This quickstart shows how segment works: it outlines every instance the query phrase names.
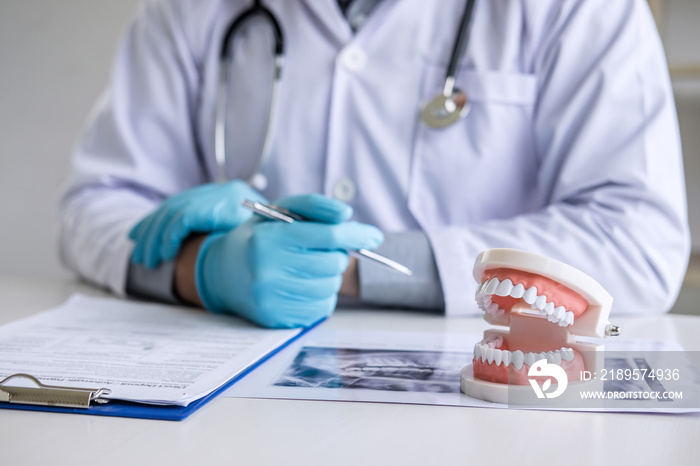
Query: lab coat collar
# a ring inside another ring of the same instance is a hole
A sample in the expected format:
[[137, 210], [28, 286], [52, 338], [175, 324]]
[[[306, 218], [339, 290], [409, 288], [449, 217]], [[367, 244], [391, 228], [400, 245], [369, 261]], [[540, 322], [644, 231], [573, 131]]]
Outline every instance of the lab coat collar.
[[303, 0], [303, 2], [320, 21], [324, 26], [329, 36], [335, 39], [342, 47], [355, 39], [367, 34], [383, 21], [379, 16], [384, 16], [391, 7], [396, 3], [395, 0], [381, 0], [370, 15], [367, 24], [360, 29], [356, 35], [351, 28], [339, 7], [337, 0]]
[[342, 45], [349, 43], [353, 38], [353, 32], [343, 14], [336, 0], [302, 0], [307, 7], [320, 21], [324, 26], [328, 34], [336, 40]]

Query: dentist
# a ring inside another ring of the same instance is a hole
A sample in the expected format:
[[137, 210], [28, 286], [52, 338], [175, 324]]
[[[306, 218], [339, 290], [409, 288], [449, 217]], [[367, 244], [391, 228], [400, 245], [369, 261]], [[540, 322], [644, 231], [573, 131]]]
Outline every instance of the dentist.
[[[77, 274], [120, 295], [139, 295], [170, 302], [185, 301], [219, 312], [232, 312], [270, 328], [306, 325], [333, 312], [339, 292], [376, 305], [437, 309], [453, 316], [476, 312], [471, 267], [480, 250], [497, 247], [524, 249], [566, 262], [596, 279], [616, 298], [615, 313], [647, 314], [667, 311], [676, 299], [690, 251], [681, 152], [673, 97], [662, 47], [646, 2], [639, 0], [481, 0], [472, 5], [468, 45], [458, 54], [453, 85], [465, 95], [470, 111], [446, 128], [432, 128], [420, 119], [425, 103], [445, 89], [445, 78], [466, 0], [262, 0], [279, 23], [284, 39], [284, 65], [274, 107], [268, 157], [260, 171], [266, 182], [253, 187], [245, 182], [256, 172], [270, 117], [273, 36], [264, 21], [253, 20], [234, 38], [226, 103], [226, 183], [217, 182], [216, 132], [220, 51], [230, 22], [251, 6], [252, 0], [146, 0], [139, 8], [119, 47], [109, 87], [97, 104], [76, 147], [68, 181], [59, 208], [59, 248], [64, 263]], [[284, 225], [257, 218], [240, 206], [242, 198], [273, 201], [314, 221]], [[348, 249], [371, 248], [413, 269], [414, 276], [406, 277], [348, 258]]]

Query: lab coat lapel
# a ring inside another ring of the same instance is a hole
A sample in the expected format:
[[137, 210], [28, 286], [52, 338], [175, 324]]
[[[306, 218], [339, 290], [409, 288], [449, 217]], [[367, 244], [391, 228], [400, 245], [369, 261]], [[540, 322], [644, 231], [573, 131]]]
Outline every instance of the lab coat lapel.
[[341, 46], [351, 41], [353, 37], [353, 33], [348, 23], [344, 17], [337, 3], [337, 0], [303, 0], [303, 2], [308, 9], [319, 21], [325, 28], [330, 37], [338, 41]]

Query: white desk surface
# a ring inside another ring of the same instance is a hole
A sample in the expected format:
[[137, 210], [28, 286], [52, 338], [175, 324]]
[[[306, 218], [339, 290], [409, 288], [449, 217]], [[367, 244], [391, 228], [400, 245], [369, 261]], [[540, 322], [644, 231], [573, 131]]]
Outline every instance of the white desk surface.
[[[700, 460], [700, 415], [658, 415], [532, 411], [369, 403], [217, 398], [184, 421], [178, 422], [8, 410], [0, 409], [0, 465], [80, 465], [101, 466], [135, 464], [198, 465], [238, 464], [243, 465], [374, 465], [499, 464], [538, 465], [617, 464], [646, 465], [697, 464]], [[97, 290], [67, 279], [26, 279], [0, 276], [0, 324], [58, 305], [74, 292], [101, 295]], [[413, 331], [479, 333], [487, 326], [479, 318], [459, 319], [396, 311], [358, 311], [340, 310], [326, 324], [338, 329], [399, 329]], [[687, 350], [700, 350], [700, 317], [666, 315], [662, 316], [614, 319], [629, 338], [678, 339]]]

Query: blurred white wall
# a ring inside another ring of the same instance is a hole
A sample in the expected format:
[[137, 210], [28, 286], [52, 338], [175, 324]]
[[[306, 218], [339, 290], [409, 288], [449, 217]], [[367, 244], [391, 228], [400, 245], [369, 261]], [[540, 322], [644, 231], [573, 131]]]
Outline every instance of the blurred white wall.
[[[106, 84], [116, 44], [138, 0], [0, 0], [0, 216], [0, 274], [31, 275], [64, 275], [55, 252], [54, 215], [58, 192], [65, 175], [73, 143], [93, 103]], [[690, 208], [695, 250], [700, 251], [700, 97], [700, 76], [675, 82], [686, 162]], [[700, 62], [700, 30], [696, 25], [700, 16], [700, 3], [696, 0], [665, 0], [664, 37], [670, 62]]]
[[700, 0], [662, 0], [659, 24], [669, 63], [672, 68], [689, 68], [689, 74], [677, 73], [673, 80], [683, 145], [690, 221], [694, 253], [700, 254], [700, 29], [697, 24], [700, 19]]
[[117, 41], [138, 0], [0, 0], [0, 274], [53, 275], [63, 273], [55, 251], [54, 218], [57, 195], [67, 169], [73, 144], [93, 103], [106, 84]]

